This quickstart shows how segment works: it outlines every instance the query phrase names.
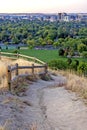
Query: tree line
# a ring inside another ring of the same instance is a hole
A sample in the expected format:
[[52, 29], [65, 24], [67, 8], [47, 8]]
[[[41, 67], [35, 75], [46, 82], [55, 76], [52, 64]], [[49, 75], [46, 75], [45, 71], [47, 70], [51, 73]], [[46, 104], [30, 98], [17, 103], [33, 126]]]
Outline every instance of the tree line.
[[[17, 44], [22, 43], [32, 47], [40, 45], [45, 46], [43, 45], [48, 45], [50, 44], [56, 47], [56, 46], [60, 46], [60, 44], [65, 46], [73, 44], [74, 48], [77, 47], [77, 41], [84, 44], [84, 45], [87, 44], [87, 38], [86, 40], [87, 34], [87, 23], [85, 22], [53, 22], [34, 20], [36, 21], [23, 20], [19, 21], [20, 20], [10, 21], [11, 20], [3, 21], [4, 20], [0, 21], [0, 41], [4, 43], [5, 45], [12, 44]], [[74, 44], [71, 42], [75, 42]], [[72, 41], [71, 39], [72, 37]], [[85, 42], [84, 40], [85, 38]]]

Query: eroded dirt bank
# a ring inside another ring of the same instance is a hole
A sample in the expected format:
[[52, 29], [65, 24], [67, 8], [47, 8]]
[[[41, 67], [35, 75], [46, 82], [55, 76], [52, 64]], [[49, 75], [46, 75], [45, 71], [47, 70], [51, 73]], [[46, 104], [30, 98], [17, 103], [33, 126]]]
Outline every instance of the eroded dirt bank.
[[[10, 93], [2, 94], [0, 96], [0, 125], [4, 126], [3, 125], [10, 130], [30, 130], [30, 127], [32, 127], [32, 129], [31, 130], [87, 130], [87, 108], [81, 100], [73, 93], [69, 92], [62, 87], [57, 87], [58, 85], [61, 86], [63, 85], [66, 79], [64, 77], [60, 76], [53, 76], [54, 80], [50, 81], [45, 81], [39, 80], [30, 85], [29, 86], [28, 90], [26, 91], [25, 95], [19, 96], [11, 95]], [[35, 129], [33, 129], [34, 126]]]

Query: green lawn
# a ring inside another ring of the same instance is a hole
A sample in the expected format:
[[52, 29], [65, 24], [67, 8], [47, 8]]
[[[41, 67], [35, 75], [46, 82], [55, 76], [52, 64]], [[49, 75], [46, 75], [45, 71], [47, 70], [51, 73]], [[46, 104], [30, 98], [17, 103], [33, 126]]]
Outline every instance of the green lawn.
[[[25, 50], [27, 51], [23, 50], [20, 50], [20, 53], [31, 56], [35, 57], [45, 62], [49, 62], [50, 60], [60, 58], [58, 55], [58, 51], [56, 50]], [[64, 59], [64, 58], [63, 57], [63, 59]]]
[[[22, 49], [19, 50], [20, 54], [22, 54], [35, 57], [45, 62], [48, 62], [52, 60], [52, 59], [56, 59], [67, 60], [67, 58], [58, 56], [58, 50], [41, 50], [27, 49], [20, 50]], [[86, 61], [87, 63], [87, 58], [83, 59], [84, 58], [75, 58], [81, 61]], [[7, 52], [11, 52], [11, 53], [15, 50], [10, 49], [12, 50], [1, 50]], [[75, 59], [74, 57], [73, 59]]]
[[[25, 49], [21, 50], [22, 49], [19, 50], [20, 54], [22, 54], [35, 57], [45, 62], [47, 62], [53, 59], [59, 58], [58, 57], [58, 51], [56, 50], [37, 50], [31, 49], [33, 50], [29, 49]], [[11, 54], [14, 50], [13, 49], [9, 50], [5, 50], [3, 49], [4, 52], [11, 52]]]

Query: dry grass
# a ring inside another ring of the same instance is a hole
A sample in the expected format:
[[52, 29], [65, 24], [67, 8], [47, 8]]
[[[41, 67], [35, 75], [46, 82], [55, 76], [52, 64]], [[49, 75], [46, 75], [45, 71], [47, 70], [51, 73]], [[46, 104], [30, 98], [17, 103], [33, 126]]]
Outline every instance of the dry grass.
[[7, 79], [8, 75], [7, 70], [7, 66], [4, 62], [0, 61], [0, 88], [3, 88], [7, 87]]
[[[3, 79], [7, 80], [8, 75], [7, 70], [8, 64], [9, 66], [12, 62], [13, 61], [9, 58], [5, 57], [1, 57], [0, 62], [0, 81], [3, 81], [1, 80]], [[5, 81], [4, 80], [4, 84], [7, 84], [5, 82], [8, 82], [6, 81]], [[1, 89], [1, 84], [0, 87]], [[4, 85], [4, 87], [5, 86], [7, 85]], [[1, 82], [0, 82], [0, 83], [1, 83]]]
[[[8, 71], [7, 73], [8, 70], [7, 69], [8, 65], [14, 66], [17, 62], [19, 66], [32, 66], [32, 64], [36, 65], [34, 66], [41, 65], [33, 62], [32, 62], [22, 59], [12, 60], [9, 58], [3, 57], [2, 59], [1, 57], [0, 64], [0, 89], [7, 88], [8, 86], [7, 79], [8, 81]], [[32, 72], [32, 70], [30, 69], [20, 69], [19, 72], [19, 74], [31, 74]], [[36, 74], [40, 72], [43, 72], [45, 70], [41, 68], [40, 70], [40, 68], [36, 69], [38, 68], [34, 69], [34, 73], [36, 73]], [[12, 79], [15, 75], [15, 71], [13, 71], [12, 74]]]
[[12, 60], [11, 58], [5, 56], [1, 56], [0, 62], [1, 60], [4, 64], [5, 62], [5, 65], [7, 65], [11, 64]]
[[[36, 65], [34, 66], [41, 65], [33, 62], [32, 62], [22, 59], [18, 59], [14, 61], [10, 64], [13, 66], [14, 66], [17, 62], [19, 66], [32, 66], [32, 64]], [[20, 71], [19, 69], [19, 74], [23, 74], [32, 73], [32, 70], [30, 69], [21, 69]], [[42, 69], [38, 69], [40, 68], [36, 69], [38, 68], [34, 69], [35, 74], [36, 73], [41, 72], [44, 70]]]
[[86, 99], [87, 99], [87, 79], [84, 77], [80, 77], [74, 74], [69, 74], [67, 77], [68, 81], [67, 79], [67, 84], [66, 88], [78, 93], [79, 95]]
[[77, 93], [79, 96], [85, 99], [87, 99], [87, 78], [83, 76], [81, 77], [75, 74], [75, 72], [70, 73], [70, 71], [64, 71], [58, 70], [56, 71], [54, 70], [50, 72], [55, 75], [62, 75], [66, 77], [67, 79], [67, 83], [64, 85], [66, 89], [70, 90]]
[[[85, 99], [87, 99], [87, 78], [86, 78], [83, 76], [81, 77], [77, 75], [73, 72], [71, 73], [67, 71], [59, 71], [58, 69], [57, 73], [62, 75], [66, 77], [67, 77], [67, 84], [65, 86], [66, 89], [71, 90], [74, 92], [77, 92], [75, 93], [80, 94], [78, 95]], [[55, 73], [57, 72], [55, 71], [54, 71]]]

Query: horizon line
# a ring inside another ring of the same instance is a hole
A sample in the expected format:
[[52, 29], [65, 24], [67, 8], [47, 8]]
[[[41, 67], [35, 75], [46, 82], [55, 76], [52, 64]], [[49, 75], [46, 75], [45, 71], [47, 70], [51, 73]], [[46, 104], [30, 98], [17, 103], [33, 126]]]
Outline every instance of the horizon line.
[[61, 13], [74, 14], [87, 14], [87, 12], [66, 12], [62, 11], [64, 12], [0, 12], [0, 14], [56, 14]]

